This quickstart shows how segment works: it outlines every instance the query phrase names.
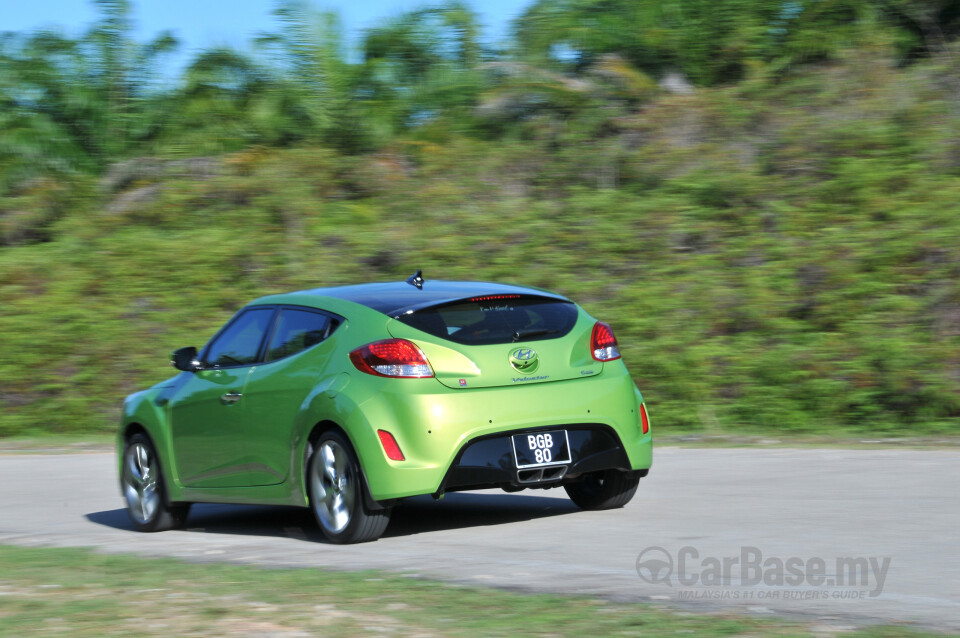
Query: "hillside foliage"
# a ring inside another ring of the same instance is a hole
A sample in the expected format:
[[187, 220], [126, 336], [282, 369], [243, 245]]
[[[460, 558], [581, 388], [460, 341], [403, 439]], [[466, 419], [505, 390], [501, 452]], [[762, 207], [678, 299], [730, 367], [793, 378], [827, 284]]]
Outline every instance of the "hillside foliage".
[[496, 280], [539, 286], [567, 294], [613, 326], [659, 431], [900, 435], [957, 433], [960, 415], [960, 54], [953, 42], [960, 28], [960, 3], [943, 0], [652, 2], [648, 0], [539, 0], [517, 19], [512, 45], [491, 51], [469, 7], [453, 2], [396, 17], [365, 33], [359, 61], [347, 54], [337, 17], [292, 0], [278, 3], [276, 28], [260, 38], [256, 55], [220, 48], [199, 53], [176, 83], [158, 79], [158, 62], [178, 43], [169, 33], [142, 44], [131, 39], [131, 5], [121, 0], [101, 0], [102, 19], [77, 39], [49, 32], [3, 35], [0, 45], [0, 435], [112, 431], [123, 395], [169, 376], [168, 353], [177, 346], [200, 345], [242, 304], [261, 295], [308, 287], [404, 278], [420, 267], [427, 278]]

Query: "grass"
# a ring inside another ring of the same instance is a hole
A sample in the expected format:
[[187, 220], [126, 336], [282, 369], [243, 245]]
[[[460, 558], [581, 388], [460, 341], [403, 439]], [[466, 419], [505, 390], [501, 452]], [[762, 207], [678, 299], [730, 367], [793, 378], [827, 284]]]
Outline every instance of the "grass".
[[[615, 603], [591, 598], [524, 594], [457, 586], [375, 573], [346, 573], [307, 569], [266, 569], [218, 564], [192, 564], [170, 559], [149, 559], [127, 556], [105, 556], [79, 549], [41, 549], [0, 546], [0, 635], [5, 636], [255, 636], [352, 636], [376, 634], [399, 635], [485, 636], [678, 635], [705, 636], [822, 636], [824, 630], [776, 619], [757, 619], [734, 615], [696, 615], [647, 605]], [[862, 629], [849, 635], [863, 638], [930, 635], [897, 626]]]
[[36, 185], [15, 199], [0, 201], [0, 211], [53, 207], [59, 212], [44, 230], [49, 241], [0, 246], [0, 437], [71, 433], [109, 433], [116, 428], [122, 396], [168, 377], [170, 350], [202, 343], [243, 304], [265, 294], [327, 285], [403, 279], [420, 266], [428, 278], [497, 280], [544, 287], [566, 294], [616, 329], [627, 364], [647, 401], [657, 434], [681, 433], [858, 438], [957, 436], [960, 417], [960, 158], [955, 143], [960, 117], [936, 63], [897, 68], [867, 52], [853, 52], [845, 60], [772, 82], [752, 81], [681, 96], [662, 95], [639, 110], [612, 109], [608, 122], [598, 109], [560, 124], [531, 119], [517, 135], [490, 141], [470, 138], [439, 121], [368, 155], [343, 156], [324, 148], [253, 149], [212, 159], [218, 170], [205, 174], [143, 174], [115, 192], [89, 175]]

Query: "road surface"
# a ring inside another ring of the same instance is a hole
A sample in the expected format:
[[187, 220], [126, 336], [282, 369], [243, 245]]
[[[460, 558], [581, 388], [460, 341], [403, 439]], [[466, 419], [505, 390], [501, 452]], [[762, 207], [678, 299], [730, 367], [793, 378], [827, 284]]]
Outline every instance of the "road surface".
[[[103, 453], [51, 454], [0, 454], [0, 543], [39, 546], [81, 546], [111, 552], [281, 566], [376, 569], [475, 585], [578, 594], [679, 606], [692, 611], [733, 610], [748, 614], [784, 614], [833, 628], [878, 622], [911, 624], [960, 632], [960, 450], [728, 449], [657, 448], [652, 473], [642, 481], [637, 496], [624, 510], [581, 513], [559, 489], [508, 494], [497, 491], [451, 494], [440, 502], [418, 497], [397, 510], [383, 539], [357, 547], [324, 544], [307, 509], [200, 505], [192, 510], [185, 531], [145, 534], [134, 532], [122, 507], [112, 455]], [[860, 565], [850, 586], [849, 565]]]

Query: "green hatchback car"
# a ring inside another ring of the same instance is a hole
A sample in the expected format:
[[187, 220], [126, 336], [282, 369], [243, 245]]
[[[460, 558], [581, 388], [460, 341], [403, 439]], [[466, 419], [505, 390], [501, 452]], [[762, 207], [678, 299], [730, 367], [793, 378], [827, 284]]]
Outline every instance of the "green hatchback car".
[[620, 508], [630, 500], [652, 464], [652, 435], [643, 399], [623, 363], [613, 330], [562, 296], [538, 289], [482, 282], [424, 281], [420, 272], [406, 281], [325, 288], [262, 297], [241, 309], [199, 352], [191, 346], [172, 353], [178, 375], [126, 398], [118, 438], [120, 485], [131, 520], [142, 532], [182, 527], [192, 502], [291, 505], [311, 508], [325, 537], [339, 544], [374, 540], [384, 534], [393, 507], [410, 496], [499, 487], [509, 492], [563, 487], [575, 504], [584, 509]]

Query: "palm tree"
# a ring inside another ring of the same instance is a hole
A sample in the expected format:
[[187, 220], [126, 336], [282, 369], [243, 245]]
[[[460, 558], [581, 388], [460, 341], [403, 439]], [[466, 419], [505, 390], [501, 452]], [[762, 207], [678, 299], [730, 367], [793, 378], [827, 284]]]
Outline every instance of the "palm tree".
[[97, 169], [126, 154], [139, 143], [155, 134], [160, 124], [150, 119], [158, 113], [152, 106], [155, 98], [152, 72], [159, 57], [176, 47], [177, 41], [167, 32], [144, 45], [132, 39], [129, 2], [125, 0], [96, 0], [101, 12], [100, 18], [86, 34], [75, 40], [53, 32], [40, 32], [29, 36], [5, 35], [0, 41], [0, 142], [0, 164], [20, 164], [31, 171]]

